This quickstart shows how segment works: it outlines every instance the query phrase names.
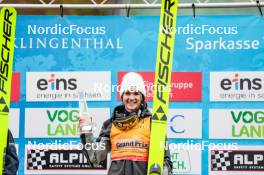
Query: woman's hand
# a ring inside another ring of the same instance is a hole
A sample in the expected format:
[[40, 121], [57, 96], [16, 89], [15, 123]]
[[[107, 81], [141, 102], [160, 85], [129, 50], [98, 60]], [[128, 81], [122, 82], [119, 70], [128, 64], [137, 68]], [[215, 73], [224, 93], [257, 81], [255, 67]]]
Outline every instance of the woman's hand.
[[93, 127], [94, 123], [93, 122], [92, 117], [82, 116], [78, 116], [78, 125], [80, 129], [80, 132], [81, 134], [86, 133], [91, 133], [93, 131]]

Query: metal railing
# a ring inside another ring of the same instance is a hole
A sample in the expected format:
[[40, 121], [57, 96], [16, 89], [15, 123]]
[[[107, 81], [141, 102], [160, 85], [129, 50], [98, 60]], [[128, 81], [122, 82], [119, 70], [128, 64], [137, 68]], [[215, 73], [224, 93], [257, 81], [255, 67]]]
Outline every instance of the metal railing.
[[[40, 4], [22, 4], [16, 3], [10, 4], [6, 4], [0, 3], [0, 7], [7, 6], [12, 6], [18, 9], [36, 9], [40, 8], [47, 9], [55, 9], [59, 8], [63, 5], [63, 8], [78, 9], [129, 9], [127, 8], [136, 9], [159, 9], [161, 5], [157, 0], [150, 2], [146, 0], [142, 0], [142, 3], [136, 3], [138, 4], [132, 3], [116, 4], [108, 4], [107, 1], [109, 0], [104, 0], [99, 3], [98, 3], [94, 0], [86, 1], [88, 2], [87, 4], [56, 4], [56, 0], [52, 0], [48, 3], [44, 2], [43, 0], [39, 0]], [[185, 9], [192, 8], [195, 6], [195, 8], [244, 8], [249, 7], [264, 6], [264, 2], [262, 2], [251, 0], [248, 2], [243, 2], [221, 3], [213, 3], [207, 2], [210, 0], [203, 0], [205, 1], [197, 0], [196, 1], [196, 3], [181, 3], [179, 4], [179, 8]]]

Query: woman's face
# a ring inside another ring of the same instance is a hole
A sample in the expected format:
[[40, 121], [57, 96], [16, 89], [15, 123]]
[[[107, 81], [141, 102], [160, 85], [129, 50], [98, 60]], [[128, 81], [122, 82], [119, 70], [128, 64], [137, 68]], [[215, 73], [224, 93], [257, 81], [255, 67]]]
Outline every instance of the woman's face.
[[140, 106], [142, 99], [142, 94], [139, 92], [126, 91], [125, 93], [124, 91], [123, 98], [123, 102], [125, 106], [125, 109], [129, 112], [135, 111], [136, 110], [140, 108]]

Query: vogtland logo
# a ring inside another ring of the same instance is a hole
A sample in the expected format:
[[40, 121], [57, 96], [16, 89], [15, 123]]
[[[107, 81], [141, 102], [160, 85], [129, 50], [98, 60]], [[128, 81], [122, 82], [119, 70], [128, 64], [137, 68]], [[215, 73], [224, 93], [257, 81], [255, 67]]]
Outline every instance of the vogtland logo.
[[46, 111], [49, 122], [47, 126], [47, 132], [48, 136], [75, 136], [79, 135], [78, 128], [78, 119], [77, 117], [79, 113], [79, 110], [67, 110], [63, 109], [61, 110], [48, 110]]
[[73, 78], [56, 78], [58, 77], [54, 74], [50, 74], [50, 77], [48, 79], [44, 78], [39, 79], [37, 82], [37, 88], [42, 91], [43, 91], [48, 89], [53, 91], [58, 90], [76, 90], [77, 88], [77, 79]]
[[245, 72], [211, 72], [210, 75], [210, 97], [211, 101], [264, 101], [264, 72], [256, 71], [249, 71]]
[[233, 121], [232, 130], [232, 137], [237, 138], [264, 138], [264, 124], [263, 126], [264, 120], [264, 110], [256, 110], [252, 111], [248, 110], [243, 111], [235, 110], [237, 111], [233, 110], [229, 112], [231, 116]]

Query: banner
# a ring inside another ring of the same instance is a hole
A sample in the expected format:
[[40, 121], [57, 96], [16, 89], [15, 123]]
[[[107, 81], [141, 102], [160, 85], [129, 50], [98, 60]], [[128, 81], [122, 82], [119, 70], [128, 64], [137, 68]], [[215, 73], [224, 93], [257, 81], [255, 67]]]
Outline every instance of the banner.
[[[264, 131], [263, 121], [264, 53], [264, 43], [263, 36], [264, 20], [257, 15], [234, 16], [197, 16], [195, 20], [190, 16], [180, 16], [177, 20], [177, 27], [167, 29], [159, 28], [159, 17], [149, 16], [124, 17], [110, 16], [63, 16], [18, 16], [15, 46], [14, 70], [19, 76], [19, 82], [11, 86], [16, 92], [20, 91], [11, 102], [11, 114], [9, 127], [15, 136], [15, 141], [19, 146], [19, 158], [21, 163], [18, 174], [63, 174], [67, 172], [73, 175], [73, 171], [48, 169], [50, 165], [43, 171], [30, 170], [27, 164], [28, 156], [26, 147], [31, 144], [45, 145], [51, 143], [58, 144], [81, 143], [76, 131], [77, 123], [75, 116], [78, 112], [78, 91], [85, 90], [87, 102], [93, 113], [97, 125], [96, 138], [104, 121], [111, 117], [114, 107], [122, 103], [119, 98], [120, 83], [124, 74], [131, 71], [140, 73], [144, 79], [147, 90], [148, 107], [152, 110], [153, 104], [152, 100], [154, 81], [155, 63], [158, 33], [164, 30], [172, 30], [176, 35], [172, 71], [170, 102], [167, 126], [168, 147], [172, 152], [171, 157], [175, 166], [173, 170], [174, 174], [219, 174], [224, 172], [210, 170], [209, 148], [216, 150], [231, 149], [242, 146], [256, 146], [263, 145]], [[107, 170], [94, 170], [88, 169], [78, 169], [78, 174], [106, 174]], [[68, 156], [76, 157], [77, 154], [55, 150], [57, 154], [65, 156], [61, 159], [66, 161]], [[183, 145], [182, 149], [178, 150], [176, 145]], [[59, 163], [55, 166], [68, 166]], [[70, 166], [76, 166], [74, 161]], [[258, 172], [249, 172], [254, 175]], [[50, 160], [47, 156], [44, 160]]]
[[209, 150], [209, 160], [210, 164], [209, 169], [210, 174], [215, 175], [221, 174], [224, 175], [243, 175], [250, 174], [259, 175], [263, 174], [264, 170], [263, 163], [264, 163], [263, 146], [240, 146], [235, 150], [227, 150], [229, 149], [219, 150], [215, 149]]

